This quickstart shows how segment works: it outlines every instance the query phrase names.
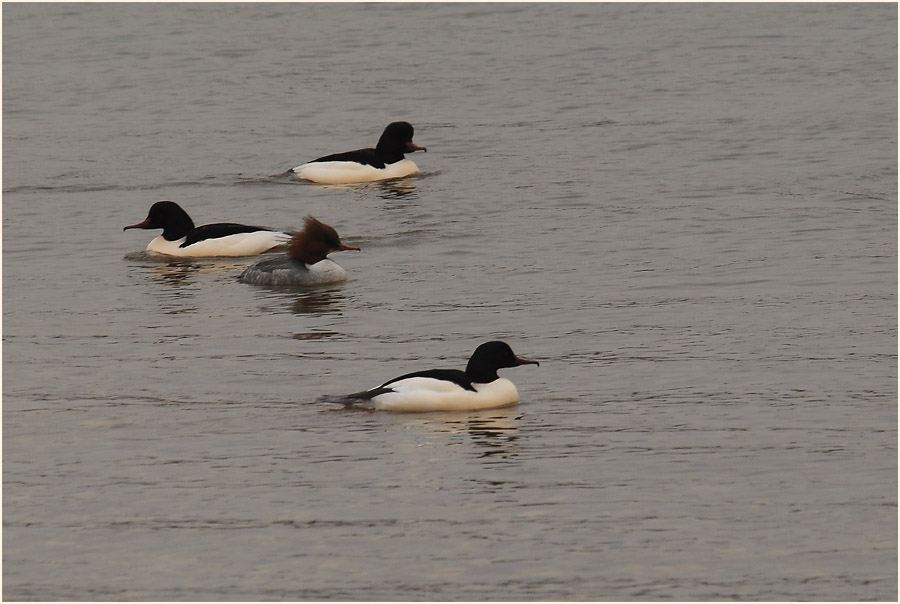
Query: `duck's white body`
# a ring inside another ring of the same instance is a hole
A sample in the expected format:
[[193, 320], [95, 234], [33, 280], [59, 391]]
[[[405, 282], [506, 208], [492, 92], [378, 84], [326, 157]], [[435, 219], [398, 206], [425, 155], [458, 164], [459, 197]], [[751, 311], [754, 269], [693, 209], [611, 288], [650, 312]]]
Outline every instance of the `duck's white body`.
[[272, 286], [306, 286], [319, 285], [343, 282], [347, 279], [347, 273], [341, 266], [329, 259], [325, 259], [311, 265], [286, 257], [281, 257], [261, 261], [247, 268], [240, 276], [240, 281], [251, 285]]
[[517, 390], [513, 383], [497, 374], [498, 369], [530, 364], [539, 365], [538, 361], [517, 357], [507, 343], [500, 341], [490, 341], [478, 346], [468, 361], [465, 371], [454, 369], [439, 369], [421, 370], [399, 376], [375, 388], [342, 397], [339, 401], [348, 406], [361, 406], [380, 410], [405, 412], [470, 411], [497, 408], [516, 404], [519, 399]]
[[215, 223], [196, 227], [188, 214], [176, 202], [165, 200], [155, 202], [151, 207], [145, 220], [139, 223], [124, 227], [124, 230], [135, 229], [162, 229], [163, 233], [152, 240], [147, 246], [146, 251], [169, 256], [182, 257], [210, 257], [227, 256], [232, 257], [258, 255], [289, 243], [292, 234], [272, 230], [268, 228], [234, 223]]
[[240, 233], [219, 237], [205, 239], [184, 247], [179, 247], [186, 241], [185, 237], [170, 242], [161, 235], [153, 239], [147, 246], [147, 251], [170, 256], [185, 257], [217, 257], [224, 256], [233, 257], [258, 255], [288, 243], [291, 236], [286, 233], [275, 231], [253, 231], [255, 232]]
[[380, 410], [404, 412], [463, 411], [497, 408], [516, 404], [519, 400], [517, 389], [511, 381], [502, 377], [485, 384], [473, 383], [474, 392], [449, 381], [423, 377], [411, 377], [390, 383], [391, 392], [380, 394], [369, 400], [367, 406]]
[[309, 181], [322, 184], [347, 184], [369, 182], [404, 177], [416, 174], [419, 170], [414, 162], [405, 158], [390, 164], [385, 164], [385, 168], [377, 168], [368, 164], [363, 164], [351, 161], [335, 161], [311, 162], [295, 167], [291, 171], [300, 178]]

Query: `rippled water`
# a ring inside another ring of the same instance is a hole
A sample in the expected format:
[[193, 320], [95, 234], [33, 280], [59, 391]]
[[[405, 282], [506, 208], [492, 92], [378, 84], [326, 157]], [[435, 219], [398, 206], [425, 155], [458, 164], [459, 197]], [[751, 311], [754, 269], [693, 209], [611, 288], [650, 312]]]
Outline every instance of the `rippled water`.
[[[567, 4], [359, 5], [291, 4], [105, 5], [24, 3], [3, 5], [3, 599], [497, 600], [897, 600], [897, 6], [892, 4], [706, 5]], [[199, 223], [232, 221], [296, 228], [309, 213], [336, 227], [346, 242], [363, 249], [333, 256], [351, 275], [345, 284], [308, 290], [265, 290], [236, 282], [248, 259], [158, 261], [141, 252], [154, 233], [123, 230], [159, 199], [178, 200]], [[397, 414], [341, 411], [319, 402], [326, 395], [357, 391], [419, 367], [462, 367], [476, 344], [499, 337], [542, 365], [503, 371], [518, 385], [522, 401], [514, 408], [473, 413]], [[421, 175], [391, 183], [328, 188], [270, 176], [321, 154], [373, 145], [384, 125], [399, 118], [415, 124]]]

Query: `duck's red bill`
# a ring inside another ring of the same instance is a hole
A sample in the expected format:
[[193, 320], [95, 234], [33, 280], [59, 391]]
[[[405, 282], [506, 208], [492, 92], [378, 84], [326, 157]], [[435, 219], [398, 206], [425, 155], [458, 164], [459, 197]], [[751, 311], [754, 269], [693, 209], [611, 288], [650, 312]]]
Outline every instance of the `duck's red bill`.
[[125, 230], [139, 228], [144, 229], [142, 228], [147, 228], [149, 224], [149, 219], [148, 219], [133, 225], [126, 226], [122, 229]]

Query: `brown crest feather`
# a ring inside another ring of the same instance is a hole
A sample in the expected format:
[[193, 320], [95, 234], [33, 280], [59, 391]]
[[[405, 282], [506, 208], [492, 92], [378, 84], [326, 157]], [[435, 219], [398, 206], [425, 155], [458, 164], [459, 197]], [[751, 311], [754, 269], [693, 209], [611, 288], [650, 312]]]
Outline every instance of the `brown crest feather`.
[[341, 241], [335, 229], [310, 216], [306, 216], [304, 228], [293, 236], [289, 243], [287, 255], [308, 265], [314, 264], [326, 258], [329, 253], [340, 249]]

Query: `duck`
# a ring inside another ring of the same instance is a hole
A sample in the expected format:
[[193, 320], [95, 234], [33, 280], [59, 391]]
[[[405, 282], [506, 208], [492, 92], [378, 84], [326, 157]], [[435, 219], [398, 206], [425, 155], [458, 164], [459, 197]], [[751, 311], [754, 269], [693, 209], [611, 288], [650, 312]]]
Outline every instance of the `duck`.
[[300, 179], [322, 184], [345, 184], [369, 182], [404, 177], [417, 173], [419, 169], [413, 161], [405, 158], [405, 153], [421, 150], [427, 152], [426, 148], [412, 143], [414, 128], [410, 123], [403, 121], [389, 123], [382, 134], [375, 148], [367, 148], [324, 156], [293, 168], [286, 173]]
[[471, 356], [464, 371], [456, 369], [433, 369], [408, 373], [392, 379], [377, 387], [343, 397], [343, 405], [362, 407], [378, 410], [402, 412], [465, 411], [503, 407], [516, 404], [519, 400], [518, 391], [511, 381], [498, 375], [498, 369], [514, 367], [528, 364], [539, 365], [539, 361], [522, 358], [516, 355], [507, 343], [500, 341], [489, 341], [478, 346]]
[[335, 229], [311, 216], [307, 216], [302, 230], [293, 235], [288, 245], [286, 253], [274, 258], [262, 260], [244, 270], [238, 279], [243, 283], [266, 286], [301, 286], [337, 283], [347, 280], [347, 273], [341, 266], [326, 257], [334, 251], [354, 250], [359, 252], [360, 248], [342, 243]]
[[264, 227], [232, 223], [216, 223], [196, 227], [187, 212], [173, 201], [158, 201], [151, 205], [146, 220], [126, 227], [122, 230], [135, 229], [163, 229], [163, 233], [152, 240], [147, 247], [147, 251], [174, 257], [230, 257], [258, 255], [288, 244], [292, 233], [283, 232]]

